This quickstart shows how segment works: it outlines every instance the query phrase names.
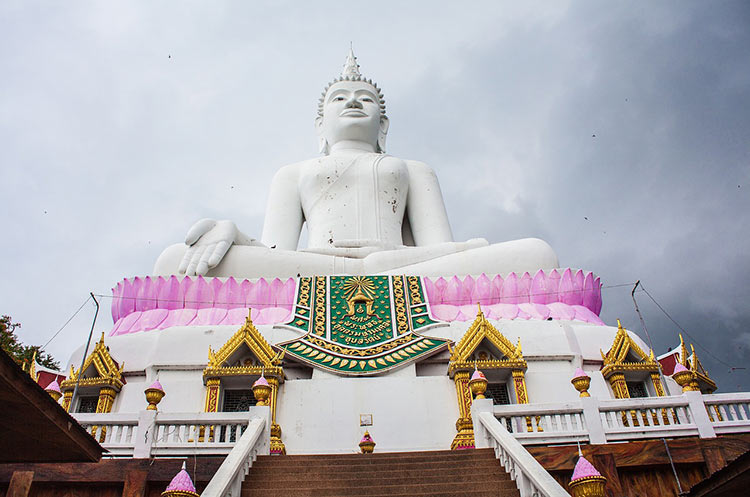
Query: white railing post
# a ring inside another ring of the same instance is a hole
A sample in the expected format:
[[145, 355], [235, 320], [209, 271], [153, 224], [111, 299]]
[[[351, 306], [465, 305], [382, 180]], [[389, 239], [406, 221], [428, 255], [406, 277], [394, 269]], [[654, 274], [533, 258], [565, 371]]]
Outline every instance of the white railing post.
[[471, 408], [471, 413], [473, 425], [475, 447], [477, 449], [490, 447], [488, 438], [488, 434], [484, 426], [479, 420], [479, 413], [486, 412], [493, 413], [493, 399], [479, 399], [473, 401]]
[[242, 484], [257, 455], [270, 453], [270, 410], [268, 406], [250, 408], [248, 425], [245, 431], [214, 475], [202, 493], [202, 497], [240, 497]]
[[265, 424], [265, 429], [261, 437], [255, 445], [256, 455], [269, 455], [270, 453], [271, 414], [269, 406], [253, 406], [249, 408], [248, 417], [248, 421], [254, 418], [260, 418], [264, 420]]
[[698, 391], [687, 391], [682, 394], [688, 402], [692, 421], [697, 428], [698, 432], [700, 438], [716, 438], [716, 434], [711, 421], [708, 415], [706, 406], [704, 402], [702, 393]]
[[133, 458], [150, 458], [152, 445], [154, 440], [156, 427], [156, 419], [157, 411], [153, 410], [146, 410], [138, 412], [138, 424], [136, 430], [134, 445]]
[[607, 442], [599, 408], [599, 400], [595, 397], [581, 397], [580, 400], [582, 405], [584, 421], [588, 432], [590, 444], [606, 444]]
[[504, 466], [511, 479], [515, 481], [522, 497], [570, 497], [565, 490], [545, 469], [507, 430], [495, 416], [493, 412], [473, 412], [476, 422], [483, 425], [487, 438], [491, 438], [492, 445], [496, 448], [496, 456]]

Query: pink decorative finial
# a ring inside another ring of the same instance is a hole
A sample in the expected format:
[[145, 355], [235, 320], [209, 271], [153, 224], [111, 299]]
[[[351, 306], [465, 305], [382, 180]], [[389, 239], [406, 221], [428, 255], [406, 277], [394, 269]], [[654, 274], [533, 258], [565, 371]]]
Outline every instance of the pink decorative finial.
[[568, 485], [573, 497], [605, 497], [605, 491], [607, 479], [599, 473], [593, 465], [582, 456], [580, 456], [574, 469], [573, 475]]
[[195, 487], [186, 469], [185, 461], [183, 462], [182, 469], [172, 480], [166, 489], [161, 495], [164, 497], [199, 497], [199, 495], [196, 491]]
[[574, 378], [585, 377], [589, 377], [589, 376], [583, 369], [579, 367], [575, 370], [574, 374]]
[[51, 391], [59, 393], [62, 393], [60, 389], [59, 382], [58, 384], [57, 379], [54, 379], [45, 389], [45, 391]]
[[475, 369], [475, 370], [470, 379], [471, 380], [479, 379], [486, 380], [486, 377], [482, 371]]
[[267, 386], [269, 386], [269, 384], [263, 375], [253, 384], [253, 387], [260, 385]]
[[689, 371], [684, 365], [679, 362], [678, 361], [674, 368], [673, 373], [673, 375], [677, 373], [688, 371]]
[[152, 389], [164, 391], [164, 390], [161, 384], [158, 380], [156, 380], [147, 388]]
[[602, 476], [591, 463], [586, 459], [582, 456], [580, 456], [577, 462], [572, 476], [571, 481], [575, 481], [584, 478], [595, 476]]

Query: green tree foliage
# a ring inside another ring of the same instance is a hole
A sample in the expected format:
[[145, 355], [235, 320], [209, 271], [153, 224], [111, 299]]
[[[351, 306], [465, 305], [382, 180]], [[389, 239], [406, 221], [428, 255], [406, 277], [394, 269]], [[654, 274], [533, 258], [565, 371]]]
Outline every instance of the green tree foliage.
[[58, 362], [50, 355], [42, 350], [39, 346], [34, 346], [24, 345], [16, 335], [15, 331], [22, 326], [18, 323], [13, 323], [11, 316], [4, 315], [0, 319], [0, 348], [13, 358], [17, 363], [27, 369], [36, 351], [36, 363], [49, 368], [59, 370], [60, 366]]

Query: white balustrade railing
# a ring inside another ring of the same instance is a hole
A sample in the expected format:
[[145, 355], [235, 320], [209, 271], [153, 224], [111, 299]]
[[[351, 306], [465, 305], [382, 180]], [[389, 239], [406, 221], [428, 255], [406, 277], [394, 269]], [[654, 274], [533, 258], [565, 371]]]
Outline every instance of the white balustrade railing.
[[497, 405], [493, 410], [495, 415], [503, 426], [517, 439], [523, 443], [541, 443], [545, 444], [578, 440], [588, 441], [588, 433], [580, 402], [570, 402], [572, 403]]
[[[156, 456], [209, 455], [225, 455], [230, 453], [247, 429], [250, 420], [267, 417], [268, 407], [251, 407], [249, 412], [195, 413], [165, 413], [154, 411], [142, 411], [138, 413], [98, 413], [94, 414], [72, 413], [75, 418], [111, 455], [144, 458]], [[264, 436], [270, 439], [270, 432]]]
[[202, 493], [201, 497], [240, 497], [242, 484], [257, 456], [261, 454], [269, 454], [270, 450], [269, 436], [264, 437], [262, 432], [270, 433], [270, 419], [257, 417], [250, 420], [245, 431], [238, 442], [230, 452], [209, 483]]
[[703, 395], [703, 398], [706, 405], [707, 413], [714, 429], [717, 434], [744, 432], [748, 431], [748, 425], [750, 425], [750, 396], [746, 393], [730, 393], [724, 394]]
[[137, 430], [138, 426], [138, 417], [137, 413], [120, 413], [94, 414], [72, 413], [72, 416], [104, 447], [108, 450], [111, 455], [120, 456], [132, 456], [134, 450]]
[[[521, 497], [569, 497], [568, 493], [521, 444], [507, 429], [507, 423], [497, 419], [492, 411], [492, 403], [490, 399], [475, 401], [472, 407], [472, 415], [474, 427], [475, 444], [477, 448], [493, 448], [497, 457], [519, 490]], [[515, 420], [510, 417], [511, 426], [515, 423], [528, 429], [526, 418]]]
[[536, 404], [492, 405], [492, 413], [507, 431], [521, 443], [526, 445], [535, 444], [568, 443], [583, 441], [595, 444], [638, 439], [686, 436], [699, 436], [703, 438], [713, 438], [718, 434], [744, 432], [750, 432], [750, 393], [703, 395], [698, 392], [686, 392], [678, 396], [600, 400], [593, 397], [583, 398], [570, 402]]
[[599, 408], [600, 418], [607, 441], [633, 440], [643, 438], [654, 438], [698, 435], [698, 431], [689, 408], [689, 401], [681, 396], [671, 397], [639, 398], [610, 400], [599, 401]]

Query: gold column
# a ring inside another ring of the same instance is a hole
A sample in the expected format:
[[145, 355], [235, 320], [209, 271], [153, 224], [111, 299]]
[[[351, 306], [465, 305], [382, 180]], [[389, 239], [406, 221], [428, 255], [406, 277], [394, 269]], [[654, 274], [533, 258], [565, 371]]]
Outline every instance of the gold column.
[[276, 422], [276, 412], [279, 382], [278, 378], [270, 377], [266, 379], [271, 387], [270, 403], [271, 415], [271, 426], [270, 449], [271, 454], [275, 454], [286, 455], [285, 446], [281, 439], [282, 429]]
[[625, 381], [625, 377], [623, 373], [613, 373], [608, 379], [616, 398], [622, 399], [631, 398]]
[[[96, 413], [107, 413], [111, 412], [116, 393], [116, 392], [112, 387], [101, 387], [96, 409]], [[107, 431], [106, 427], [102, 427], [98, 439], [99, 443], [104, 443]], [[98, 429], [98, 425], [93, 425], [91, 429], [91, 435], [95, 438], [97, 438], [96, 434]]]
[[[665, 394], [661, 380], [659, 372], [651, 372], [650, 375], [654, 388], [654, 390], [657, 396], [661, 397], [665, 396]], [[662, 413], [663, 425], [670, 425], [669, 419], [668, 412], [666, 408], [662, 408]], [[658, 420], [657, 411], [653, 409], [652, 416], [654, 425], [658, 425]], [[675, 417], [676, 420], [676, 414]]]
[[650, 375], [652, 380], [656, 395], [660, 397], [665, 396], [665, 393], [662, 385], [660, 376], [659, 372], [652, 372]]
[[68, 390], [64, 392], [63, 399], [62, 407], [66, 412], [70, 412], [73, 391], [72, 390]]
[[[217, 377], [213, 377], [206, 380], [206, 385], [207, 387], [204, 412], [218, 412], [218, 402], [220, 394], [221, 379]], [[199, 430], [198, 439], [200, 442], [204, 442], [205, 432], [205, 426], [200, 426]], [[212, 425], [209, 429], [209, 440], [212, 441], [214, 436], [214, 426]]]
[[[630, 396], [625, 379], [624, 373], [618, 373], [614, 373], [609, 376], [608, 380], [612, 388], [616, 398], [621, 399], [628, 399]], [[637, 414], [635, 410], [631, 410], [630, 414], [633, 422], [633, 426], [638, 426], [640, 425]], [[621, 414], [624, 426], [629, 426], [627, 414], [624, 410]], [[647, 418], [645, 423], [648, 424]]]
[[[528, 404], [528, 398], [527, 389], [525, 381], [525, 371], [520, 369], [512, 370], [513, 383], [516, 395], [517, 404]], [[532, 433], [533, 427], [530, 417], [526, 417], [527, 431]], [[535, 416], [537, 424], [537, 431], [543, 431], [540, 422], [541, 416]]]
[[207, 389], [206, 394], [205, 407], [204, 412], [218, 412], [218, 402], [220, 390], [220, 378], [207, 378], [206, 383]]
[[107, 413], [111, 412], [114, 400], [116, 395], [116, 391], [110, 387], [101, 387], [96, 410], [96, 413]]
[[452, 442], [451, 446], [451, 450], [460, 449], [475, 448], [474, 438], [473, 425], [471, 417], [471, 412], [472, 396], [468, 384], [470, 377], [470, 371], [457, 371], [454, 376], [454, 380], [456, 387], [459, 410], [459, 417], [456, 423], [457, 434]]

